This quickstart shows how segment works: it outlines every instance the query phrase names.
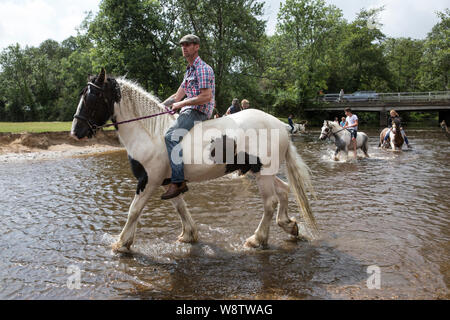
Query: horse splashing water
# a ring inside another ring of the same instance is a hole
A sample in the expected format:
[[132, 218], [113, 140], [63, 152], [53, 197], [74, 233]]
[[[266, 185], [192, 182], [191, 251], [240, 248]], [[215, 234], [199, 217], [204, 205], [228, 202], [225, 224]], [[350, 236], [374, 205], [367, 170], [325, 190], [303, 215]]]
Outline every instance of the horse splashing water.
[[[290, 141], [284, 125], [280, 120], [264, 112], [254, 109], [248, 109], [229, 116], [198, 123], [191, 130], [182, 140], [183, 158], [186, 181], [197, 182], [215, 179], [235, 171], [245, 174], [250, 171], [254, 174], [263, 200], [264, 212], [261, 221], [254, 234], [246, 240], [245, 247], [265, 247], [268, 242], [270, 221], [278, 204], [277, 224], [289, 234], [299, 238], [316, 239], [320, 236], [307, 196], [307, 190], [312, 190], [309, 170]], [[82, 92], [81, 97], [72, 125], [71, 135], [78, 139], [91, 138], [110, 119], [115, 123], [121, 143], [125, 146], [133, 172], [138, 181], [136, 193], [129, 209], [127, 222], [113, 247], [114, 252], [128, 252], [134, 241], [138, 220], [143, 209], [152, 194], [160, 187], [170, 182], [171, 172], [168, 155], [164, 140], [165, 133], [178, 116], [169, 111], [153, 96], [134, 83], [123, 78], [108, 78], [103, 68], [99, 75], [92, 78]], [[192, 243], [198, 240], [197, 228], [181, 195], [170, 200], [181, 218], [182, 231], [178, 241]], [[296, 221], [288, 216], [288, 194], [291, 187], [294, 191], [304, 224], [306, 234], [301, 234]], [[276, 176], [282, 162], [286, 162], [289, 185]], [[153, 114], [158, 116], [144, 119], [144, 117]]]
[[[353, 143], [352, 141], [350, 132], [346, 129], [342, 128], [337, 122], [325, 120], [321, 129], [321, 133], [319, 137], [320, 140], [325, 140], [334, 136], [335, 140], [336, 150], [334, 156], [334, 160], [339, 161], [338, 155], [342, 150], [348, 158], [348, 152]], [[364, 153], [365, 157], [369, 157], [368, 150], [369, 147], [368, 142], [368, 136], [363, 132], [358, 132], [356, 141], [357, 145], [356, 148], [361, 149]]]

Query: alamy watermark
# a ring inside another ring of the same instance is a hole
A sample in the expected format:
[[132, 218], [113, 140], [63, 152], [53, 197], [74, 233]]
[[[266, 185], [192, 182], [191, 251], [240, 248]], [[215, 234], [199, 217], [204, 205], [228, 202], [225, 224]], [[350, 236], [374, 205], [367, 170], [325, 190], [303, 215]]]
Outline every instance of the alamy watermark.
[[172, 132], [170, 136], [171, 141], [178, 142], [182, 136], [183, 144], [179, 143], [172, 148], [170, 156], [173, 163], [177, 165], [182, 162], [185, 164], [203, 164], [207, 165], [222, 164], [245, 165], [257, 165], [259, 160], [262, 165], [261, 172], [262, 175], [273, 175], [278, 172], [280, 161], [279, 148], [280, 150], [280, 129], [254, 129], [228, 128], [224, 132], [215, 128], [211, 128], [204, 130], [202, 122], [196, 124], [191, 132], [184, 129], [177, 129]]
[[380, 267], [376, 265], [372, 265], [367, 268], [367, 273], [370, 275], [366, 282], [368, 290], [372, 290], [377, 289], [377, 290], [381, 289], [381, 271]]
[[71, 274], [70, 275], [67, 280], [67, 287], [71, 290], [77, 289], [78, 291], [81, 287], [81, 270], [78, 266], [74, 265], [70, 265], [67, 269], [67, 274]]

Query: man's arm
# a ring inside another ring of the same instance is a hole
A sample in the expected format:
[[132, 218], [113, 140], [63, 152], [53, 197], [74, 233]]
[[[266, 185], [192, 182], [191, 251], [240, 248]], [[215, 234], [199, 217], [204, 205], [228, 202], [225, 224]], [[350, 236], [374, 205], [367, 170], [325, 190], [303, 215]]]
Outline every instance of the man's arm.
[[163, 102], [164, 105], [170, 108], [173, 104], [183, 99], [185, 95], [185, 90], [180, 86], [175, 94], [174, 94], [168, 98]]
[[352, 126], [348, 125], [348, 123], [347, 121], [345, 125], [344, 128], [348, 128], [357, 127], [358, 125], [358, 120], [355, 120], [355, 124], [351, 125]]
[[210, 88], [202, 88], [199, 95], [195, 97], [178, 102], [175, 102], [172, 107], [172, 110], [177, 110], [182, 108], [186, 106], [197, 105], [202, 105], [207, 103], [211, 101], [213, 96], [212, 93], [212, 89]]

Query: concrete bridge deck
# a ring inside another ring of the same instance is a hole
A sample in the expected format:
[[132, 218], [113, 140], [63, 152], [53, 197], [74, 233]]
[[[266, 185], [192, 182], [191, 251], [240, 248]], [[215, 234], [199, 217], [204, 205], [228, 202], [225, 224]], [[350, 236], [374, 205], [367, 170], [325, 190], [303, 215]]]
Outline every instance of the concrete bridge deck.
[[304, 110], [308, 112], [321, 111], [343, 111], [346, 107], [350, 107], [353, 111], [370, 112], [380, 112], [380, 126], [386, 126], [388, 113], [392, 109], [399, 111], [408, 111], [439, 112], [439, 121], [445, 120], [448, 123], [450, 123], [450, 91], [443, 91], [441, 92], [404, 93], [378, 93], [376, 99], [361, 101], [345, 101], [339, 102], [339, 95], [327, 95], [325, 99], [336, 97], [336, 101], [327, 101], [322, 97], [316, 100], [316, 106]]

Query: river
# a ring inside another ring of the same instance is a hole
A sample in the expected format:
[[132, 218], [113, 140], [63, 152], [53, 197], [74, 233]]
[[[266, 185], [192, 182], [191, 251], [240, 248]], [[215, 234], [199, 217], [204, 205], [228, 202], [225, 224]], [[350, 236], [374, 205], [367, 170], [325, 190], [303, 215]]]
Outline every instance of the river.
[[[378, 130], [367, 130], [370, 140], [369, 159], [336, 162], [331, 159], [334, 148], [332, 142], [318, 141], [319, 131], [315, 129], [305, 136], [293, 137], [294, 143], [311, 170], [318, 199], [310, 199], [323, 238], [313, 242], [294, 241], [273, 222], [270, 232], [269, 247], [265, 250], [250, 250], [242, 248], [246, 238], [253, 234], [264, 210], [253, 177], [228, 176], [217, 180], [190, 185], [190, 191], [184, 195], [191, 213], [199, 228], [200, 242], [194, 245], [176, 243], [181, 226], [178, 216], [170, 204], [159, 199], [162, 189], [153, 196], [141, 217], [133, 253], [124, 255], [113, 254], [110, 247], [123, 227], [136, 185], [124, 151], [72, 158], [0, 163], [0, 204], [2, 219], [0, 227], [0, 299], [346, 299], [449, 299], [450, 267], [450, 147], [450, 141], [437, 128], [407, 131], [414, 150], [396, 153], [378, 149]], [[300, 219], [294, 198], [291, 193], [289, 214]]]

